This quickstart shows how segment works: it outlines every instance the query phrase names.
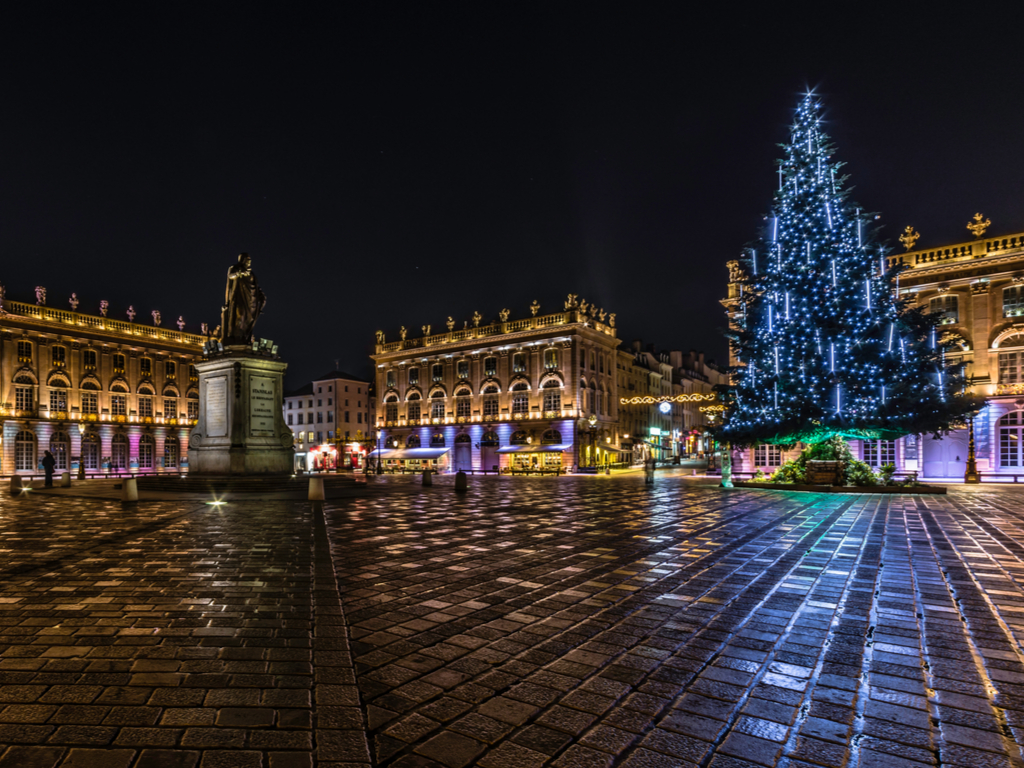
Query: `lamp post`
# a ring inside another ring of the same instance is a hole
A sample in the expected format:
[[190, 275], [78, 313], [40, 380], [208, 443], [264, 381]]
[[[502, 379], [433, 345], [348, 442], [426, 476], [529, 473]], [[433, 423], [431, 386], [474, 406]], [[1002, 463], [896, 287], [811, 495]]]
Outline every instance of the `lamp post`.
[[383, 474], [382, 459], [382, 433], [378, 428], [377, 433], [378, 452], [375, 473], [379, 475]]
[[84, 462], [84, 435], [86, 431], [86, 426], [84, 422], [80, 421], [77, 425], [80, 436], [79, 465], [77, 480], [86, 480]]
[[968, 456], [964, 479], [965, 484], [980, 484], [980, 477], [977, 470], [975, 450], [974, 421], [974, 417], [972, 413], [969, 422], [969, 433]]

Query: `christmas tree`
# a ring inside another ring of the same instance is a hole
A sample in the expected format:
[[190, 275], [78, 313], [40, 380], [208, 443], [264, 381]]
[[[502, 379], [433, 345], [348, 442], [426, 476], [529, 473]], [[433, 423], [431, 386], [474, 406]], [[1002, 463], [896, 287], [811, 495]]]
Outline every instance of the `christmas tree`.
[[911, 433], [942, 433], [959, 424], [978, 404], [967, 392], [963, 366], [948, 364], [937, 330], [938, 320], [898, 297], [899, 266], [887, 268], [884, 250], [874, 241], [873, 217], [849, 201], [846, 177], [837, 174], [843, 164], [833, 160], [834, 148], [821, 126], [820, 101], [810, 92], [802, 99], [778, 168], [779, 185], [764, 234], [745, 252], [742, 294], [730, 339], [739, 358], [728, 395], [729, 417], [721, 436], [735, 443], [819, 443], [832, 437], [893, 439]]

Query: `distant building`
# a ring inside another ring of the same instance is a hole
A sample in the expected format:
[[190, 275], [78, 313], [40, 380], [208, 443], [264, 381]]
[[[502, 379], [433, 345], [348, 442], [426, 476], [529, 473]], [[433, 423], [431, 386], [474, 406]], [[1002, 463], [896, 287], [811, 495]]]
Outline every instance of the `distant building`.
[[645, 345], [637, 340], [620, 349], [618, 355], [619, 379], [619, 427], [623, 434], [623, 445], [632, 447], [631, 461], [636, 464], [651, 456], [661, 461], [704, 454], [707, 440], [707, 430], [712, 421], [707, 402], [664, 402], [643, 403], [629, 402], [645, 396], [655, 400], [697, 393], [712, 394], [716, 385], [727, 383], [728, 376], [712, 363], [705, 361], [703, 353], [692, 351], [685, 353], [679, 351], [657, 352], [652, 344]]
[[456, 331], [452, 320], [446, 333], [431, 333], [428, 325], [420, 338], [401, 338], [387, 343], [379, 332], [375, 354], [377, 403], [376, 416], [381, 451], [373, 453], [389, 467], [416, 469], [430, 467], [441, 470], [509, 468], [566, 469], [610, 464], [619, 458], [616, 318], [570, 295], [562, 311], [509, 321], [507, 309], [495, 321], [482, 324], [480, 316]]
[[201, 358], [204, 337], [179, 330], [51, 307], [4, 300], [0, 287], [0, 421], [2, 425], [1, 474], [36, 474], [45, 449], [55, 456], [57, 472], [77, 470], [80, 460], [87, 475], [129, 471], [144, 473], [178, 472], [187, 467], [188, 436], [199, 414], [198, 377], [193, 364]]
[[357, 376], [336, 370], [326, 373], [300, 388], [287, 394], [284, 399], [283, 410], [286, 423], [292, 430], [296, 454], [296, 468], [305, 471], [316, 469], [334, 469], [339, 462], [341, 467], [356, 468], [363, 466], [367, 443], [372, 444], [372, 408], [369, 382]]

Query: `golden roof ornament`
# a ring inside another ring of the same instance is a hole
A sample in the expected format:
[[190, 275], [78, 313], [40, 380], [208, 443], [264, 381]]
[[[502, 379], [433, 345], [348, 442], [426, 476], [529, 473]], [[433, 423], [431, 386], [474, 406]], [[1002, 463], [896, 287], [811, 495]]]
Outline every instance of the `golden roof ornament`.
[[453, 331], [455, 324], [455, 322], [452, 316], [448, 316], [446, 323], [449, 332]]
[[529, 307], [532, 315], [536, 316], [540, 308], [539, 302], [535, 299]]
[[988, 219], [983, 219], [982, 213], [976, 213], [973, 218], [973, 221], [968, 223], [966, 228], [972, 232], [976, 238], [981, 238], [992, 222]]
[[906, 250], [908, 251], [912, 250], [916, 242], [921, 235], [915, 231], [913, 226], [907, 226], [904, 231], [904, 233], [897, 239], [904, 245]]

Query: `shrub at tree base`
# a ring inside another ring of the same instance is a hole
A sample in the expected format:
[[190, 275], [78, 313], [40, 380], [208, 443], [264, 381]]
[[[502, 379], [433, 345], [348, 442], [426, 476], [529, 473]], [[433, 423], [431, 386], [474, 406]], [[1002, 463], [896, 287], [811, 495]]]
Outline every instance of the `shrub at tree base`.
[[[843, 466], [846, 485], [869, 486], [880, 485], [889, 486], [898, 485], [894, 478], [895, 468], [891, 463], [883, 466], [877, 474], [873, 472], [870, 466], [854, 457], [847, 443], [841, 437], [832, 437], [825, 441], [808, 447], [796, 458], [787, 462], [768, 478], [760, 470], [754, 477], [754, 481], [765, 481], [783, 484], [808, 484], [808, 471], [807, 462], [812, 460], [827, 461], [840, 461]], [[904, 484], [909, 485], [914, 484], [912, 479]]]

